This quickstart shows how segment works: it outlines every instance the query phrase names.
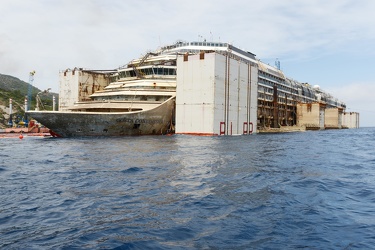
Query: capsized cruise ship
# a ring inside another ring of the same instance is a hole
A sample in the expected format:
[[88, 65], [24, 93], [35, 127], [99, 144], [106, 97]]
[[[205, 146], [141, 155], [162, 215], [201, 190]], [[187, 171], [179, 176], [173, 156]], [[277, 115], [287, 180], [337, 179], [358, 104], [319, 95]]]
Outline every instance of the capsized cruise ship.
[[258, 60], [254, 54], [240, 49], [228, 43], [214, 42], [185, 42], [179, 41], [146, 54], [115, 70], [99, 71], [77, 68], [60, 72], [60, 86], [59, 111], [27, 111], [31, 116], [49, 128], [54, 135], [66, 137], [73, 136], [134, 135], [177, 133], [182, 134], [215, 135], [227, 135], [250, 134], [271, 129], [293, 128], [314, 129], [359, 127], [359, 113], [345, 113], [346, 105], [319, 87], [299, 82], [285, 75], [280, 69], [279, 65], [271, 66]]

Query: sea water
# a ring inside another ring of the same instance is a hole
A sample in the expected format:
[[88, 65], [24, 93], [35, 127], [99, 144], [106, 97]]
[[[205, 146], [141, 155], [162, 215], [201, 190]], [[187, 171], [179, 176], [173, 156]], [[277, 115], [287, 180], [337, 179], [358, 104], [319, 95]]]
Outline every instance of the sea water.
[[32, 137], [0, 139], [0, 249], [299, 249], [374, 249], [375, 242], [375, 127], [358, 129], [314, 131], [291, 133], [201, 137], [185, 135], [96, 138], [76, 138], [64, 139]]

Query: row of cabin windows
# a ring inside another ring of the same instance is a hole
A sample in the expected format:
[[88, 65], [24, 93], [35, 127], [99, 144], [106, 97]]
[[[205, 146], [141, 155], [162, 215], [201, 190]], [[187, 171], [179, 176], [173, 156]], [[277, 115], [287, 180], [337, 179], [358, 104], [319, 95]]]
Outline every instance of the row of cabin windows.
[[[290, 93], [297, 94], [298, 92], [297, 90], [290, 87], [287, 87], [283, 85], [280, 83], [277, 84], [278, 89], [280, 89], [286, 91]], [[271, 81], [264, 79], [260, 78], [259, 81], [259, 83], [262, 83], [270, 86], [274, 86], [275, 83]]]
[[[292, 86], [293, 85], [295, 85], [295, 83], [293, 84], [292, 83], [288, 78], [286, 82], [283, 81], [283, 79], [271, 74], [267, 73], [263, 71], [259, 71], [260, 76], [262, 76], [266, 78], [273, 79], [273, 80], [278, 82], [279, 84], [277, 85], [279, 89], [282, 89], [291, 93], [298, 94], [298, 90]], [[310, 98], [315, 98], [314, 91], [308, 87], [302, 85], [301, 87], [302, 89], [300, 90], [302, 95], [303, 95]], [[274, 82], [259, 78], [259, 82], [272, 86], [275, 84]], [[281, 85], [282, 83], [287, 85], [291, 85], [291, 86], [292, 87], [288, 87]]]
[[[146, 68], [144, 69], [138, 69], [138, 72], [143, 75], [170, 75], [175, 76], [176, 74], [176, 69], [174, 68]], [[136, 77], [136, 72], [133, 70], [125, 70], [127, 71], [123, 71], [119, 72], [119, 78]]]
[[[283, 78], [268, 73], [263, 71], [259, 71], [261, 77], [267, 78], [277, 82], [278, 89], [281, 89], [291, 93], [298, 94], [298, 91], [296, 87], [296, 83], [292, 83], [289, 79], [284, 80]], [[275, 83], [271, 81], [263, 80], [263, 83], [268, 85], [273, 86]], [[262, 78], [258, 81], [262, 82]]]
[[[278, 83], [278, 88], [282, 89], [289, 92], [297, 94], [298, 92], [296, 88], [295, 87], [296, 84], [291, 82], [288, 78], [285, 82], [283, 79], [271, 74], [261, 71], [258, 72], [260, 72], [260, 76], [265, 77], [263, 78], [273, 79], [273, 81], [277, 81], [279, 84]], [[271, 81], [264, 80], [263, 82], [266, 84], [273, 86], [275, 83]], [[261, 78], [259, 81], [262, 82]], [[283, 86], [286, 85], [288, 86]]]
[[266, 72], [259, 70], [261, 71], [258, 71], [261, 76], [272, 79], [278, 82], [283, 81], [283, 79], [279, 77], [272, 74], [270, 74]]
[[[284, 86], [280, 85], [278, 85], [278, 90], [283, 90], [287, 92], [295, 95], [298, 94], [302, 95], [306, 97], [313, 98], [314, 100], [315, 96], [314, 91], [307, 87], [303, 86], [297, 90], [297, 89], [292, 88], [288, 88]], [[259, 83], [262, 83], [271, 86], [273, 86], [273, 83], [264, 79], [259, 79]], [[259, 85], [259, 89], [262, 90], [266, 89], [266, 92], [273, 93], [273, 90], [271, 89], [260, 86]]]
[[152, 96], [148, 95], [130, 96], [121, 96], [117, 95], [119, 96], [111, 96], [106, 98], [100, 97], [102, 98], [96, 98], [93, 100], [97, 101], [101, 101], [105, 102], [110, 101], [165, 101], [171, 96]]
[[[265, 100], [258, 100], [258, 107], [262, 109], [265, 107], [275, 107], [275, 104], [272, 102]], [[297, 105], [297, 102], [291, 102], [293, 103], [288, 103], [288, 106], [285, 106], [285, 103], [278, 103], [276, 106], [281, 109], [290, 109]]]
[[[291, 101], [292, 97], [291, 95], [287, 95], [287, 99], [285, 99], [285, 96], [279, 97], [278, 96], [278, 101], [279, 103], [283, 103], [287, 102], [289, 104], [293, 104], [296, 102], [292, 100]], [[273, 101], [273, 96], [267, 95], [263, 94], [265, 93], [259, 92], [258, 93], [258, 99], [270, 101]]]
[[268, 93], [273, 94], [273, 89], [272, 88], [268, 88], [258, 85], [258, 92]]

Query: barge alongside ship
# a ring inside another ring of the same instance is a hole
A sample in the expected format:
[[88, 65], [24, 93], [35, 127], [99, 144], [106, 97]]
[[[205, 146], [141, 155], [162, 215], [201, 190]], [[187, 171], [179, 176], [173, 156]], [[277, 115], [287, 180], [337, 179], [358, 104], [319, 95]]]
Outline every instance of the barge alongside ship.
[[77, 68], [60, 73], [60, 87], [59, 112], [43, 111], [27, 111], [32, 117], [51, 129], [53, 134], [66, 137], [75, 136], [162, 134], [173, 132], [184, 134], [218, 135], [251, 134], [263, 130], [290, 127], [321, 129], [330, 128], [358, 127], [359, 114], [350, 112], [350, 125], [345, 118], [346, 105], [318, 87], [296, 81], [284, 75], [279, 66], [270, 66], [257, 59], [254, 54], [239, 49], [228, 43], [198, 42], [178, 42], [145, 55], [116, 70], [104, 71], [91, 71]]

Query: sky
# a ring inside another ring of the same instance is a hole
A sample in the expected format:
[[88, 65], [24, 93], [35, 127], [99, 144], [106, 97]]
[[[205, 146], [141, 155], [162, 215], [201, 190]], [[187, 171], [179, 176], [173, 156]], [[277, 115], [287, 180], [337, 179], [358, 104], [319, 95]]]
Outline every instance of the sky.
[[59, 92], [59, 72], [69, 68], [79, 67], [89, 69], [115, 69], [148, 52], [179, 41], [211, 41], [228, 42], [239, 48], [254, 53], [258, 59], [273, 66], [277, 58], [285, 75], [298, 81], [316, 85], [347, 104], [346, 112], [360, 112], [360, 127], [375, 126], [375, 0], [264, 0], [260, 1], [246, 0], [133, 0], [33, 0], [2, 0], [0, 7], [0, 73], [13, 76], [25, 81], [29, 82], [29, 72], [35, 70], [33, 85], [42, 90], [49, 88], [54, 92]]

